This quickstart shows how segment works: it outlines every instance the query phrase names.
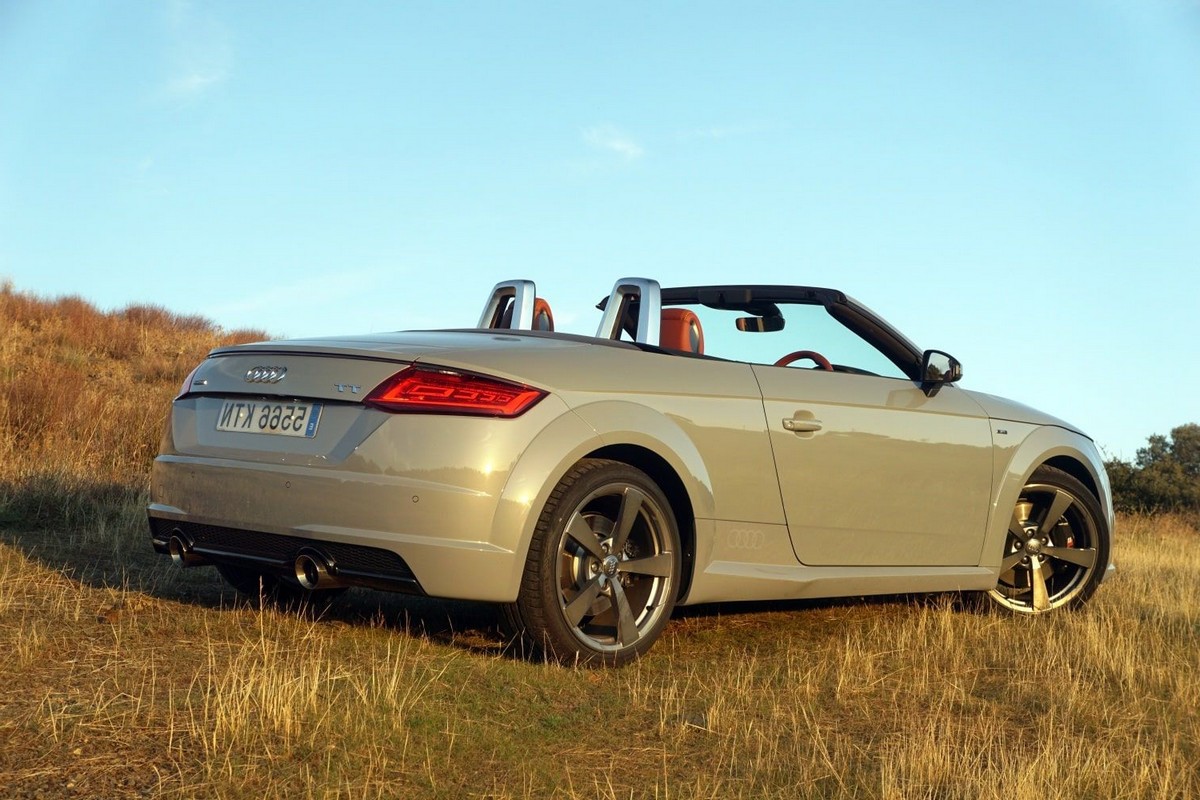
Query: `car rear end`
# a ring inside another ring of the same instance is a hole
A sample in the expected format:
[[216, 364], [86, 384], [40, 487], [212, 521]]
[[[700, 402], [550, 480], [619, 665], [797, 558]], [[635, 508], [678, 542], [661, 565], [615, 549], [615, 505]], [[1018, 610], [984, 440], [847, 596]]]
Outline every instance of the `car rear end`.
[[356, 585], [466, 599], [505, 601], [519, 554], [490, 540], [500, 494], [512, 467], [533, 438], [566, 407], [541, 388], [463, 368], [464, 357], [482, 337], [463, 332], [455, 336], [400, 335], [363, 339], [259, 344], [215, 351], [189, 376], [173, 406], [161, 450], [153, 469], [149, 515], [153, 547], [183, 566], [224, 564], [280, 576], [311, 589]]

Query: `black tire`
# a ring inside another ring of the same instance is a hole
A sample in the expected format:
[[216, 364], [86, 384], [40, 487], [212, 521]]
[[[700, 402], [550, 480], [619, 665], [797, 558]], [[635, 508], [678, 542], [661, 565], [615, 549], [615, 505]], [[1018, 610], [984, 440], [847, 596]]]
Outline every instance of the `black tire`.
[[218, 563], [216, 569], [223, 579], [240, 594], [258, 604], [274, 606], [284, 610], [322, 612], [326, 610], [335, 599], [345, 592], [345, 588], [309, 590], [277, 574], [260, 572], [254, 569], [230, 564]]
[[1109, 562], [1111, 534], [1103, 511], [1097, 499], [1085, 485], [1070, 474], [1053, 467], [1040, 466], [1029, 478], [1012, 513], [997, 586], [984, 594], [991, 607], [1022, 614], [1038, 614], [1060, 608], [1077, 608], [1087, 602], [1102, 580]]
[[672, 508], [660, 488], [643, 472], [622, 462], [585, 458], [557, 484], [539, 518], [529, 550], [517, 601], [504, 608], [505, 625], [537, 653], [566, 664], [615, 666], [625, 664], [645, 653], [660, 635], [670, 617], [678, 593], [682, 564], [678, 531]]

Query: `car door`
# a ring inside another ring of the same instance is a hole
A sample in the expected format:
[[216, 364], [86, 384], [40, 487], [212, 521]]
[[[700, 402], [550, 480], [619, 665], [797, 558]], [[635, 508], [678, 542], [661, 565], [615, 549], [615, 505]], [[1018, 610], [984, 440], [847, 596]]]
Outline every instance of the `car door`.
[[808, 565], [977, 565], [990, 504], [992, 474], [990, 423], [983, 411], [966, 393], [950, 385], [930, 397], [910, 380], [861, 374], [761, 365], [753, 366], [760, 385], [788, 528], [798, 560]]

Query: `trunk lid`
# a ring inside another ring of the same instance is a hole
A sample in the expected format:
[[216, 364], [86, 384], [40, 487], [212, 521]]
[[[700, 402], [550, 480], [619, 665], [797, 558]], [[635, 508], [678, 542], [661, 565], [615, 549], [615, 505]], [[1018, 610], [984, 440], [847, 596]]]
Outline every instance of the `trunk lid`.
[[[410, 363], [422, 361], [446, 367], [489, 372], [495, 376], [521, 382], [520, 364], [537, 353], [598, 344], [601, 340], [561, 334], [543, 334], [475, 329], [469, 330], [421, 331], [255, 343], [213, 350], [194, 375], [191, 394], [244, 394], [357, 402], [379, 384]], [[276, 372], [263, 375], [252, 374], [252, 370], [270, 371], [273, 367]]]

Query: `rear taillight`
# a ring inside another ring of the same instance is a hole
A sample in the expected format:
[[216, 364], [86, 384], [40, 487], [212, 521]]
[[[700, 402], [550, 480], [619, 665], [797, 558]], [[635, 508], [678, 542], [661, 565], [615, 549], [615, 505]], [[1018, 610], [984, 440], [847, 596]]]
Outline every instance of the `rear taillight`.
[[364, 404], [391, 412], [425, 412], [510, 417], [520, 416], [548, 393], [531, 387], [475, 374], [413, 366], [405, 369], [383, 382], [365, 397]]
[[192, 382], [201, 365], [198, 365], [190, 371], [184, 380], [180, 389], [175, 399], [177, 400], [187, 395], [191, 390]]

